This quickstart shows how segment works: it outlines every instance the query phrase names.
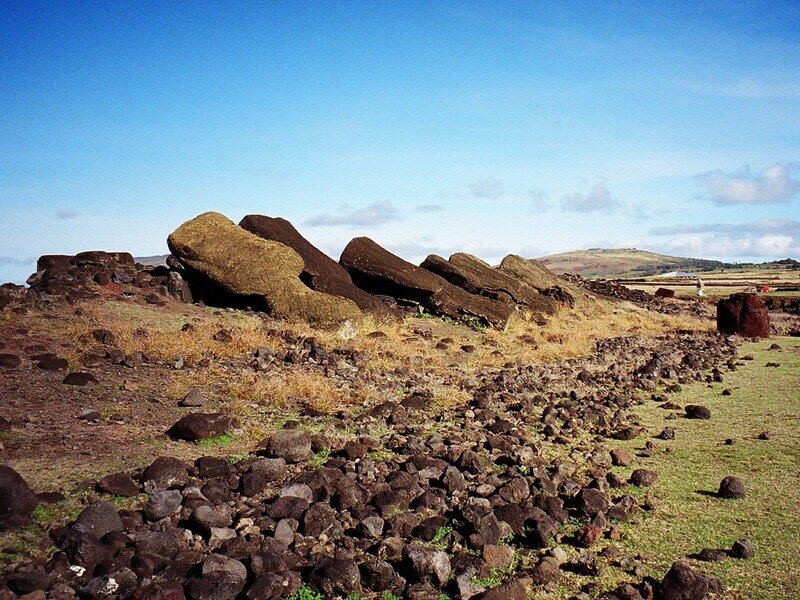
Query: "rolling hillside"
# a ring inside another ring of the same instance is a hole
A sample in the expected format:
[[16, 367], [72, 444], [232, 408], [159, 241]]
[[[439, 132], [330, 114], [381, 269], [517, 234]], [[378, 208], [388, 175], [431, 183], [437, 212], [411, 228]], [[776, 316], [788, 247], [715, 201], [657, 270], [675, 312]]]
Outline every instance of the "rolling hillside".
[[676, 270], [699, 271], [725, 267], [726, 263], [720, 261], [670, 256], [631, 248], [613, 249], [596, 249], [579, 250], [545, 256], [538, 259], [556, 274], [567, 273], [590, 277], [648, 276]]

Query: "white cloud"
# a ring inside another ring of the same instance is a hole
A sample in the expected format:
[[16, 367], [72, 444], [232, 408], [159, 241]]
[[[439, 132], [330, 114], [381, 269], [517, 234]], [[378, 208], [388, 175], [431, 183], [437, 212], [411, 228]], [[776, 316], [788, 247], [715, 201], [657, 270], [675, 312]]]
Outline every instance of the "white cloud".
[[684, 234], [676, 237], [666, 242], [665, 247], [669, 252], [700, 258], [723, 257], [752, 257], [775, 258], [795, 257], [800, 255], [800, 239], [786, 235], [757, 235], [737, 236], [729, 235], [717, 236], [705, 234]]
[[576, 193], [562, 196], [561, 201], [561, 208], [566, 211], [571, 212], [587, 213], [594, 212], [611, 212], [622, 205], [617, 200], [613, 198], [608, 188], [602, 183], [596, 183], [588, 194]]
[[736, 224], [717, 223], [690, 225], [679, 225], [658, 227], [650, 230], [650, 234], [660, 236], [665, 235], [711, 233], [734, 235], [739, 236], [761, 234], [780, 234], [800, 238], [800, 221], [788, 219], [772, 219], [753, 222], [748, 222]]
[[504, 195], [505, 193], [503, 182], [495, 178], [490, 177], [473, 182], [469, 186], [473, 196], [480, 198], [496, 199]]
[[402, 220], [400, 214], [391, 202], [376, 202], [363, 208], [350, 211], [346, 210], [337, 215], [325, 214], [317, 216], [307, 220], [304, 224], [312, 227], [325, 226], [347, 226], [356, 227], [381, 225], [389, 222]]
[[708, 171], [697, 175], [696, 179], [705, 190], [712, 201], [720, 205], [752, 205], [786, 203], [794, 199], [800, 192], [800, 180], [791, 178], [790, 165], [777, 164], [762, 171], [760, 175], [754, 177], [746, 167], [734, 175], [728, 175], [719, 170]]

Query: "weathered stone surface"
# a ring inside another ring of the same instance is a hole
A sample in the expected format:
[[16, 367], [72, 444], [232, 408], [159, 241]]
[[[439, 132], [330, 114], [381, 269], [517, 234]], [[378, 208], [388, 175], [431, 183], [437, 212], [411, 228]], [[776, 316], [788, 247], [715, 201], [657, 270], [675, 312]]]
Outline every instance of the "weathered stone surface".
[[0, 353], [0, 368], [15, 368], [19, 367], [22, 363], [22, 359], [17, 355], [9, 353]]
[[493, 268], [483, 261], [476, 257], [466, 253], [457, 253], [450, 256], [449, 261], [437, 255], [429, 255], [420, 266], [442, 277], [451, 283], [473, 294], [480, 295], [509, 304], [526, 306], [532, 308], [549, 303], [549, 299], [543, 299], [539, 292], [522, 281], [498, 269]]
[[113, 504], [109, 502], [96, 502], [84, 509], [77, 519], [76, 524], [84, 532], [93, 534], [98, 539], [111, 532], [120, 532], [124, 530], [122, 521], [115, 509]]
[[672, 566], [662, 581], [660, 592], [660, 598], [663, 600], [701, 600], [706, 597], [708, 590], [708, 583], [706, 577], [693, 571], [690, 566], [682, 562], [676, 562]]
[[393, 254], [366, 237], [360, 237], [352, 240], [345, 248], [339, 261], [350, 273], [357, 286], [371, 293], [393, 297], [402, 303], [420, 305], [432, 313], [458, 319], [472, 318], [500, 328], [504, 328], [513, 311], [512, 307], [492, 299], [474, 295], [450, 283], [438, 275], [414, 265]]
[[768, 310], [763, 301], [755, 293], [738, 293], [732, 295], [727, 299], [720, 300], [717, 304], [717, 328], [720, 332], [731, 335], [736, 334], [747, 337], [766, 338], [770, 336], [770, 324]]
[[283, 459], [287, 462], [294, 463], [309, 459], [313, 454], [311, 448], [311, 436], [309, 432], [305, 430], [280, 430], [271, 435], [266, 441], [265, 446], [265, 452], [270, 457]]
[[735, 476], [727, 476], [721, 481], [718, 493], [719, 497], [729, 499], [741, 499], [746, 497], [747, 491], [745, 484], [742, 480]]
[[24, 479], [11, 467], [4, 465], [0, 465], [0, 531], [12, 530], [29, 523], [33, 511], [39, 503], [38, 499], [28, 486]]
[[246, 215], [239, 224], [244, 229], [263, 239], [280, 243], [292, 249], [299, 254], [305, 264], [299, 278], [313, 290], [349, 299], [356, 303], [363, 311], [384, 312], [387, 306], [384, 302], [354, 285], [351, 276], [345, 268], [315, 247], [298, 232], [290, 222], [282, 218], [276, 218], [260, 215]]
[[732, 546], [731, 551], [731, 555], [736, 558], [743, 559], [748, 559], [755, 556], [755, 547], [752, 541], [747, 539], [743, 539], [735, 542]]
[[169, 433], [174, 437], [191, 441], [206, 439], [217, 437], [229, 432], [236, 424], [235, 419], [229, 415], [222, 413], [191, 413], [182, 417], [170, 428]]
[[172, 253], [192, 272], [205, 277], [242, 301], [252, 300], [255, 304], [261, 303], [265, 309], [277, 317], [302, 320], [322, 324], [332, 324], [360, 317], [360, 310], [353, 302], [344, 298], [314, 291], [305, 285], [299, 277], [304, 267], [303, 259], [292, 249], [282, 244], [263, 239], [241, 228], [219, 213], [208, 212], [186, 222], [169, 236], [168, 244]]
[[157, 457], [145, 470], [142, 477], [142, 481], [146, 483], [151, 482], [156, 488], [165, 489], [183, 486], [188, 480], [188, 474], [186, 466], [181, 460], [173, 457]]
[[568, 290], [565, 282], [559, 279], [539, 261], [528, 259], [515, 255], [508, 255], [502, 260], [498, 270], [518, 279], [548, 297], [553, 301], [562, 303], [572, 307], [575, 301], [573, 292]]
[[125, 497], [131, 497], [139, 494], [139, 487], [130, 476], [124, 473], [115, 473], [102, 477], [97, 483], [98, 490], [107, 493]]

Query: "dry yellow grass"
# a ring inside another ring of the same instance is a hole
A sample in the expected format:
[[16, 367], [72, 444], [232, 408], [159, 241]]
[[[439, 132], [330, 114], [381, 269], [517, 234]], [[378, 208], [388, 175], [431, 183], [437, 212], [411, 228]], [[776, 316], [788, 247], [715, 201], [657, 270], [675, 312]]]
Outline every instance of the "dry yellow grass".
[[[398, 372], [397, 385], [416, 374], [424, 375], [438, 405], [453, 407], [468, 401], [469, 395], [463, 388], [463, 382], [484, 370], [512, 363], [547, 363], [591, 354], [598, 340], [627, 335], [656, 336], [678, 329], [699, 330], [712, 328], [714, 323], [650, 312], [626, 302], [611, 302], [580, 292], [575, 310], [563, 310], [542, 325], [521, 311], [513, 317], [505, 331], [473, 329], [446, 319], [409, 317], [401, 321], [365, 317], [357, 323], [348, 324], [335, 331], [320, 330], [304, 324], [281, 322], [257, 315], [189, 306], [158, 307], [118, 301], [86, 306], [83, 315], [58, 321], [83, 348], [94, 343], [90, 330], [100, 327], [113, 331], [120, 349], [126, 353], [140, 351], [157, 360], [173, 361], [180, 357], [192, 361], [207, 357], [212, 359], [209, 367], [200, 374], [176, 373], [165, 394], [171, 401], [180, 399], [191, 387], [212, 388], [231, 411], [243, 416], [253, 411], [251, 406], [281, 408], [305, 406], [327, 413], [364, 404], [376, 394], [371, 385], [382, 375]], [[362, 374], [351, 386], [312, 368], [277, 366], [267, 373], [253, 373], [241, 362], [263, 345], [275, 350], [285, 346], [288, 341], [312, 336], [327, 350], [347, 345], [360, 352], [364, 358], [358, 364]], [[215, 341], [214, 335], [223, 328], [233, 335], [229, 342]], [[226, 367], [226, 359], [236, 360], [237, 368]]]

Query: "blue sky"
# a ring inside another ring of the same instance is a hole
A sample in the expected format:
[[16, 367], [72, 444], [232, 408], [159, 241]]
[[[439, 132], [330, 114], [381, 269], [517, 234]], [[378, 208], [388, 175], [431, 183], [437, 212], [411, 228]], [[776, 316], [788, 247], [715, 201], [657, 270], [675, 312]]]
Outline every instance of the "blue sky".
[[128, 250], [137, 255], [166, 253], [165, 237], [184, 220], [211, 209], [237, 220], [249, 212], [288, 218], [311, 240], [335, 257], [352, 237], [365, 234], [410, 260], [465, 249], [493, 262], [510, 252], [533, 256], [585, 247], [638, 247], [674, 254], [735, 260], [762, 260], [800, 255], [800, 4], [788, 2], [667, 3], [663, 6], [567, 2], [352, 2], [276, 3], [252, 2], [4, 2], [0, 8], [0, 280], [24, 281], [39, 254], [99, 249]]

